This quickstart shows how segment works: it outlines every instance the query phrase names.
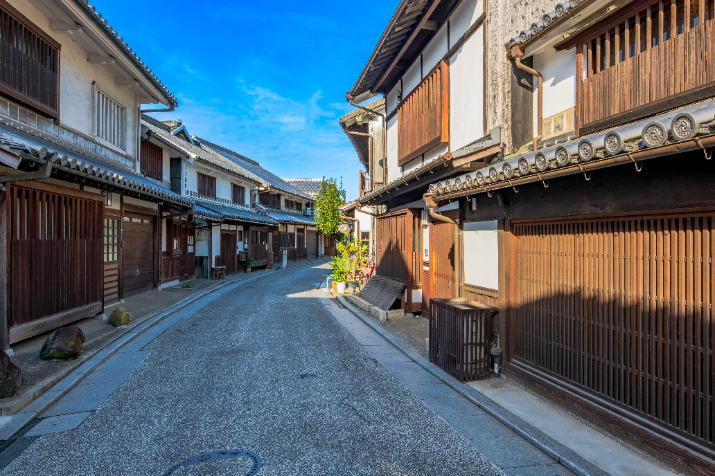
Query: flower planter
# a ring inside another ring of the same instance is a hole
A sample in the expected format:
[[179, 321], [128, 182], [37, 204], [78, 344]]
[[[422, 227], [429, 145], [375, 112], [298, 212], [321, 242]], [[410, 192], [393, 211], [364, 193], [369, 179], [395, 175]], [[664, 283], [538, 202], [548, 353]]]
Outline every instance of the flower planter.
[[345, 289], [346, 283], [344, 282], [338, 282], [336, 286], [337, 286], [337, 293], [341, 294], [345, 293]]
[[346, 282], [348, 290], [355, 292], [358, 284], [358, 281], [350, 281]]
[[337, 282], [333, 280], [332, 282], [331, 280], [332, 287], [332, 291], [336, 293], [337, 293]]

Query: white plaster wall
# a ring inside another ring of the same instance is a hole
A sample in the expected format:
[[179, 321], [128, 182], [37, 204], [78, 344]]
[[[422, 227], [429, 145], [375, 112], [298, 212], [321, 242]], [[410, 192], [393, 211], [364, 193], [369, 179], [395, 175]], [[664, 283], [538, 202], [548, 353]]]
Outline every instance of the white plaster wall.
[[216, 194], [217, 198], [220, 198], [230, 200], [232, 199], [231, 192], [231, 182], [227, 178], [217, 173], [213, 175], [216, 176]]
[[465, 0], [459, 8], [455, 12], [450, 19], [450, 40], [452, 44], [450, 47], [460, 38], [464, 35], [472, 24], [475, 23], [484, 10], [482, 0]]
[[185, 172], [185, 189], [189, 191], [197, 192], [198, 188], [197, 182], [198, 178], [197, 174], [198, 170], [194, 165], [186, 163]]
[[464, 224], [463, 238], [464, 248], [464, 271], [465, 283], [491, 289], [498, 290], [498, 252], [497, 221], [489, 221], [487, 222], [472, 222]]
[[415, 61], [413, 65], [407, 70], [402, 79], [402, 99], [406, 98], [413, 90], [413, 89], [417, 87], [421, 81], [421, 66], [419, 56]]
[[158, 210], [158, 204], [156, 203], [146, 201], [126, 196], [122, 197], [124, 203], [146, 208], [154, 210]]
[[386, 115], [391, 113], [397, 108], [398, 104], [399, 106], [397, 97], [400, 90], [400, 82], [398, 81], [392, 89], [393, 90], [389, 91], [386, 97]]
[[403, 174], [401, 175], [406, 175], [419, 168], [422, 166], [422, 156], [418, 156], [417, 158], [408, 163], [403, 166]]
[[236, 227], [238, 232], [239, 231], [241, 232], [239, 237], [239, 233], [237, 233], [237, 242], [238, 250], [243, 252], [244, 248], [245, 236], [243, 236], [245, 233], [244, 226], [240, 225]]
[[356, 210], [355, 215], [355, 219], [359, 220], [360, 226], [360, 231], [371, 231], [371, 216], [365, 213]]
[[429, 74], [430, 71], [436, 67], [439, 62], [447, 53], [449, 49], [448, 44], [447, 26], [446, 25], [439, 30], [439, 31], [425, 49], [423, 53], [423, 76]]
[[388, 121], [387, 136], [387, 155], [388, 177], [388, 183], [401, 177], [400, 169], [398, 165], [398, 122], [397, 115]]
[[220, 237], [221, 229], [220, 225], [213, 225], [211, 231], [212, 229], [211, 238], [211, 254], [210, 259], [213, 268], [213, 261], [215, 256], [220, 256], [221, 252], [220, 243]]
[[432, 161], [437, 158], [441, 155], [445, 154], [449, 149], [449, 144], [445, 143], [446, 144], [441, 144], [429, 151], [424, 154], [424, 162], [427, 163]]
[[167, 251], [166, 241], [167, 231], [167, 222], [166, 218], [161, 220], [162, 226], [162, 237], [161, 241], [162, 251]]
[[171, 152], [166, 148], [162, 148], [163, 154], [162, 161], [163, 165], [162, 169], [163, 175], [163, 180], [170, 183], [170, 164]]
[[[204, 257], [208, 257], [209, 253], [209, 229], [205, 229], [201, 230], [196, 230], [195, 249], [195, 256]], [[202, 242], [198, 240], [198, 235], [199, 231], [203, 231], [205, 238]]]
[[[543, 75], [543, 119], [574, 107], [576, 103], [576, 81], [575, 77], [576, 49], [558, 52], [553, 48], [544, 48], [542, 52], [534, 55], [534, 69]], [[538, 93], [533, 93], [533, 111], [534, 137], [537, 133], [538, 121]], [[533, 82], [535, 91], [537, 91], [538, 81], [534, 76]]]
[[457, 150], [483, 136], [485, 132], [483, 94], [484, 86], [483, 63], [483, 35], [481, 26], [469, 39], [465, 44], [461, 46], [449, 60], [450, 68], [450, 144], [451, 150]]

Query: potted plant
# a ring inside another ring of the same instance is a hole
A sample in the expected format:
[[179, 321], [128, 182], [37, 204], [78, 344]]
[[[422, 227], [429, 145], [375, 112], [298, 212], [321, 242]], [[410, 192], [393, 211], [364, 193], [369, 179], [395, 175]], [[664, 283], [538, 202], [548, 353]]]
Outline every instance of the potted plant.
[[342, 256], [337, 256], [331, 259], [333, 286], [333, 290], [341, 294], [345, 292], [345, 264]]
[[338, 250], [343, 262], [348, 289], [354, 292], [358, 286], [360, 274], [360, 269], [366, 257], [367, 250], [367, 246], [360, 241], [356, 239], [354, 241], [341, 243], [338, 246]]
[[251, 270], [254, 260], [252, 257], [248, 257], [250, 258], [247, 258], [245, 264], [247, 273], [251, 273]]

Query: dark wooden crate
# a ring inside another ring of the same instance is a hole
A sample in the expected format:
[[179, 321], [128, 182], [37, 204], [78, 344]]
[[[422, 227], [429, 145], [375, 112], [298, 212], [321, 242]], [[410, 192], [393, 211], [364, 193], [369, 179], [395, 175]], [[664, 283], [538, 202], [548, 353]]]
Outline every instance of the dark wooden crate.
[[430, 299], [429, 348], [429, 360], [459, 380], [477, 380], [487, 378], [490, 374], [490, 351], [491, 320], [496, 308], [462, 298], [450, 298], [446, 299]]

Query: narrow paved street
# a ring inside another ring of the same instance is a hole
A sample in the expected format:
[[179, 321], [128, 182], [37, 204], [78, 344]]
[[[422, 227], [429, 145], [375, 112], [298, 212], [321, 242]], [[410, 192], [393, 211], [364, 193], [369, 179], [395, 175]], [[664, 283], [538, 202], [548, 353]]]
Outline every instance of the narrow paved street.
[[[262, 460], [259, 475], [478, 475], [501, 474], [498, 469], [382, 366], [364, 348], [327, 310], [313, 287], [327, 271], [306, 264], [234, 284], [201, 299], [158, 323], [135, 339], [26, 428], [2, 457], [8, 458], [22, 451], [1, 473], [11, 475], [164, 475], [177, 463], [209, 451], [238, 450], [254, 453]], [[246, 456], [178, 468], [174, 474], [242, 475], [248, 473], [255, 462]]]

